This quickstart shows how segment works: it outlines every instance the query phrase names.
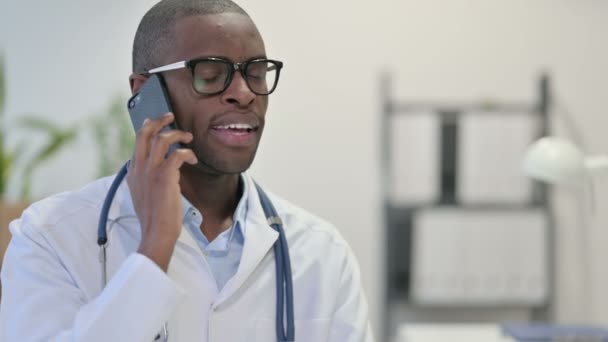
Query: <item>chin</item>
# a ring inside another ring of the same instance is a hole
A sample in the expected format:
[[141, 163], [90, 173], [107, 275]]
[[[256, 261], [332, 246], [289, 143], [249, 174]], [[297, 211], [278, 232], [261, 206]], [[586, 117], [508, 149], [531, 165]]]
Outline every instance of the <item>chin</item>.
[[202, 158], [198, 158], [199, 161], [194, 167], [196, 170], [201, 171], [207, 174], [219, 176], [224, 175], [239, 174], [249, 169], [253, 161], [253, 158], [246, 160], [225, 160]]

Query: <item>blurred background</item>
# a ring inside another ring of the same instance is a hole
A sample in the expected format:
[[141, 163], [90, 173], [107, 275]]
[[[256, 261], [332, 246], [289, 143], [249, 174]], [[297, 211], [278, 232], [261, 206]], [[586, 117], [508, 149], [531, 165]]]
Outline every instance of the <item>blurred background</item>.
[[[495, 322], [540, 320], [561, 323], [608, 324], [608, 274], [605, 270], [608, 215], [603, 208], [608, 199], [608, 182], [600, 177], [594, 180], [593, 194], [596, 210], [592, 214], [589, 192], [559, 187], [546, 187], [528, 180], [520, 169], [526, 147], [543, 133], [572, 139], [587, 153], [608, 153], [606, 94], [608, 74], [608, 2], [599, 0], [519, 0], [403, 1], [313, 0], [301, 2], [240, 0], [239, 4], [250, 13], [265, 39], [268, 55], [285, 63], [278, 90], [271, 97], [265, 134], [251, 173], [269, 189], [335, 224], [351, 245], [359, 261], [375, 334], [382, 341], [393, 337], [404, 322]], [[79, 187], [101, 175], [112, 173], [130, 153], [129, 123], [124, 104], [129, 95], [132, 41], [139, 20], [155, 0], [66, 1], [38, 2], [3, 0], [0, 4], [0, 53], [3, 57], [5, 102], [1, 113], [2, 193], [4, 203], [27, 203], [50, 194]]]

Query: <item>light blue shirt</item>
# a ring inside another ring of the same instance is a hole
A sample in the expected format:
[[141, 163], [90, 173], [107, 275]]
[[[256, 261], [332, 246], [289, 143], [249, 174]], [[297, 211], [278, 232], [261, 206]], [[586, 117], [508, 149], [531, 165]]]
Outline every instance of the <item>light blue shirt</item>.
[[219, 292], [238, 270], [244, 244], [244, 234], [247, 211], [247, 200], [249, 193], [247, 182], [241, 178], [239, 181], [242, 188], [242, 195], [233, 216], [233, 225], [227, 230], [223, 232], [210, 242], [202, 232], [200, 228], [204, 219], [199, 210], [194, 207], [186, 198], [182, 196], [183, 223], [202, 251], [214, 277]]

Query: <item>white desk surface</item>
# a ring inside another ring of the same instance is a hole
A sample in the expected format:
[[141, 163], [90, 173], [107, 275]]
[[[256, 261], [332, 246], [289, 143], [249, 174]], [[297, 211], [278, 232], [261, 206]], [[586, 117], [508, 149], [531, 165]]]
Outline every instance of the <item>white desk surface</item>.
[[498, 324], [441, 324], [431, 323], [427, 324], [417, 323], [413, 324], [404, 324], [399, 328], [396, 340], [393, 342], [513, 342], [515, 340], [503, 335]]

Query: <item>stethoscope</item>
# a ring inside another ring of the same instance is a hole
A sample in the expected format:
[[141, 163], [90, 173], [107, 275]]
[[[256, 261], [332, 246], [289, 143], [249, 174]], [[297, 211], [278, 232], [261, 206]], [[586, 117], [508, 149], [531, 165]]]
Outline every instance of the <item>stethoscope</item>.
[[[260, 186], [256, 183], [256, 187], [260, 201], [269, 225], [279, 233], [279, 236], [273, 247], [275, 256], [276, 272], [276, 330], [277, 340], [280, 342], [295, 341], [295, 331], [294, 316], [292, 276], [288, 246], [281, 220], [269, 198]], [[101, 210], [98, 226], [98, 236], [97, 243], [100, 248], [100, 260], [102, 264], [102, 289], [107, 285], [107, 250], [108, 241], [106, 228], [108, 219], [109, 210], [116, 192], [119, 186], [127, 173], [129, 162], [127, 162], [120, 170], [113, 181], [108, 191]], [[156, 336], [155, 341], [160, 340], [167, 342], [169, 335], [167, 327], [167, 323], [165, 323], [160, 333]], [[285, 325], [285, 318], [287, 321]]]

